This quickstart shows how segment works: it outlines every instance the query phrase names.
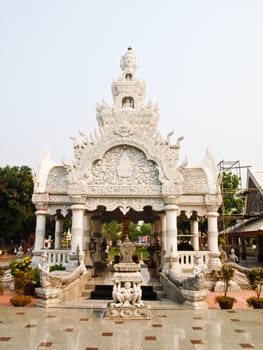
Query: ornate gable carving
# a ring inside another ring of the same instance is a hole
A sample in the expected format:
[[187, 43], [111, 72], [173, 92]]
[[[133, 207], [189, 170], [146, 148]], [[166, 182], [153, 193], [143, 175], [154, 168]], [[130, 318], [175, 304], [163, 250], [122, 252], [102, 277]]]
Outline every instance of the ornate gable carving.
[[67, 193], [68, 189], [67, 173], [63, 166], [55, 167], [53, 167], [50, 171], [48, 175], [46, 187], [46, 191], [50, 193]]
[[[71, 136], [74, 149], [74, 158], [72, 162], [63, 161], [63, 166], [56, 167], [46, 158], [41, 170], [35, 178], [34, 197], [38, 203], [37, 193], [47, 193], [52, 195], [48, 200], [50, 205], [54, 207], [53, 211], [64, 204], [67, 209], [76, 197], [81, 197], [89, 210], [95, 210], [98, 205], [105, 205], [109, 211], [121, 206], [124, 213], [131, 207], [142, 211], [144, 206], [149, 205], [158, 210], [162, 210], [165, 203], [174, 203], [194, 210], [211, 204], [219, 204], [220, 191], [216, 167], [210, 154], [207, 154], [202, 168], [187, 168], [187, 162], [179, 164], [180, 141], [184, 138], [180, 137], [174, 143], [172, 139], [174, 132], [170, 131], [165, 139], [158, 130], [159, 112], [158, 104], [154, 104], [150, 101], [145, 103], [146, 84], [135, 76], [138, 65], [138, 59], [130, 47], [121, 60], [122, 75], [112, 85], [113, 104], [111, 105], [102, 100], [97, 106], [97, 115], [98, 128], [89, 134], [79, 131], [81, 139]], [[68, 194], [67, 199], [63, 203], [62, 194]]]

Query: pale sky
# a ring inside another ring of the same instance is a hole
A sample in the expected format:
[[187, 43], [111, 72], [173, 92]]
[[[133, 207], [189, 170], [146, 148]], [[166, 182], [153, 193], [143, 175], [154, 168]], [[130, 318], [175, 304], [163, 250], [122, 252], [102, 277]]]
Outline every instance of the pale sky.
[[189, 166], [202, 164], [207, 147], [214, 156], [216, 163], [222, 160], [239, 160], [242, 166], [250, 166], [257, 171], [263, 169], [262, 158], [263, 140], [262, 136], [263, 96], [263, 0], [247, 0], [132, 0], [0, 0], [0, 114], [1, 126], [0, 149], [0, 166], [27, 165], [36, 170], [42, 150], [47, 148], [55, 162], [60, 163], [63, 158], [69, 161], [73, 159], [71, 135], [79, 137], [78, 130], [89, 133], [97, 126], [95, 105], [103, 99], [112, 105], [111, 84], [113, 79], [121, 76], [120, 59], [130, 45], [139, 58], [140, 65], [136, 76], [146, 81], [147, 87], [146, 101], [158, 102], [160, 107], [159, 129], [164, 138], [174, 128], [175, 138], [184, 135], [184, 140], [181, 144], [181, 160], [188, 158]]

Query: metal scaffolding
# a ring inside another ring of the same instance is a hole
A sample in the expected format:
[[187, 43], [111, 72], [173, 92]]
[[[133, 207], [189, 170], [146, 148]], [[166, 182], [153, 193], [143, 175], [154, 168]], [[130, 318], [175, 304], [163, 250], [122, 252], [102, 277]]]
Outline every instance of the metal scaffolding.
[[224, 181], [221, 182], [222, 206], [222, 212], [219, 218], [222, 224], [222, 229], [221, 233], [224, 238], [226, 252], [230, 250], [229, 249], [233, 244], [233, 242], [229, 242], [229, 234], [227, 230], [227, 226], [226, 224], [228, 220], [240, 220], [241, 226], [244, 221], [244, 212], [240, 214], [233, 214], [235, 215], [230, 214], [226, 215], [225, 212], [224, 199], [227, 194], [233, 194], [237, 192], [241, 194], [243, 193], [242, 183], [241, 168], [247, 168], [247, 166], [241, 166], [239, 160], [231, 161], [227, 160], [221, 160], [217, 165], [220, 176], [227, 174], [236, 175], [239, 180], [238, 187], [236, 188], [231, 188], [231, 182], [226, 189], [224, 186]]

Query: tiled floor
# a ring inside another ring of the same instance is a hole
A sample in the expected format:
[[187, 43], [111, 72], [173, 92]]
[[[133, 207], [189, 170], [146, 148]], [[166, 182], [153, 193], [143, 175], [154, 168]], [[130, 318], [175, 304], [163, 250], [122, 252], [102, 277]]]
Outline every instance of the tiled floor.
[[0, 314], [0, 349], [6, 350], [41, 350], [45, 348], [52, 350], [58, 349], [67, 350], [140, 350], [156, 349], [163, 350], [188, 350], [192, 349], [203, 350], [209, 349], [214, 350], [257, 349], [263, 349], [263, 310], [232, 310], [228, 311], [218, 310], [195, 311], [189, 310], [164, 308], [151, 306], [152, 320], [105, 320], [104, 315], [104, 305], [97, 303], [97, 308], [86, 303], [88, 308], [84, 309], [63, 308], [49, 309], [34, 307], [19, 308], [9, 307], [1, 307]]
[[[59, 307], [46, 309], [34, 306], [30, 307], [18, 308], [10, 306], [0, 306], [0, 350], [97, 350], [206, 350], [223, 350], [252, 349], [263, 350], [263, 310], [258, 310], [239, 308], [227, 311], [214, 309], [214, 305], [207, 310], [203, 311], [188, 310], [182, 306], [165, 299], [154, 301], [148, 301], [148, 305], [152, 316], [151, 320], [109, 320], [104, 317], [108, 301], [92, 300], [82, 297], [79, 301], [65, 303]], [[90, 283], [110, 283], [110, 274], [105, 273]], [[156, 284], [146, 269], [142, 271], [144, 282], [148, 284]]]

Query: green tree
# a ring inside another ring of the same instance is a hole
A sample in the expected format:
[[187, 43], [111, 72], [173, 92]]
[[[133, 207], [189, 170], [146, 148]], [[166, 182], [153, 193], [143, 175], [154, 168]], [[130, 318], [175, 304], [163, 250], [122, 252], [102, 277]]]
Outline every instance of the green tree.
[[26, 166], [19, 167], [15, 166], [13, 167], [7, 166], [0, 169], [0, 234], [3, 241], [7, 242], [11, 240], [19, 244], [22, 239], [26, 240], [34, 231], [35, 227], [35, 209], [32, 203], [33, 183], [31, 169]]
[[132, 222], [129, 225], [128, 229], [129, 233], [129, 239], [134, 242], [135, 241], [137, 241], [139, 236], [141, 235], [140, 232], [139, 228], [138, 230], [138, 225]]
[[240, 178], [236, 175], [230, 172], [224, 172], [221, 187], [223, 198], [223, 203], [221, 207], [219, 208], [219, 212], [220, 214], [229, 215], [241, 214], [243, 210], [245, 202], [245, 199], [241, 192], [239, 188], [240, 186]]
[[220, 215], [219, 224], [219, 229], [220, 231], [232, 226], [236, 223], [236, 218], [233, 216], [237, 215], [242, 214], [243, 209], [245, 204], [245, 198], [242, 194], [240, 187], [240, 179], [237, 175], [230, 172], [223, 172], [223, 176], [221, 186], [221, 190], [222, 194], [223, 202], [218, 211]]
[[149, 223], [143, 223], [140, 227], [140, 236], [151, 236], [152, 232], [151, 231], [151, 224]]
[[121, 238], [120, 234], [122, 225], [117, 222], [118, 221], [113, 220], [112, 222], [106, 223], [103, 224], [103, 234], [105, 238], [109, 241], [115, 242]]

